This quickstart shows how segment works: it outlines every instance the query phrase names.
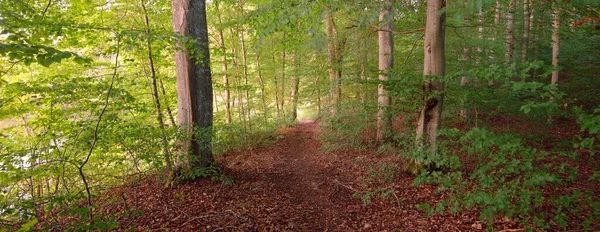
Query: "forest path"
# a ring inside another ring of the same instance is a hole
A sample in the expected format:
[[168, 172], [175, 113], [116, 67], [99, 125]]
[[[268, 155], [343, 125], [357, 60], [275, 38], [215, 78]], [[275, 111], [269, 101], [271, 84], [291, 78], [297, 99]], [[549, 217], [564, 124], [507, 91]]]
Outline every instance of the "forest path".
[[[222, 181], [214, 181], [203, 179], [179, 184], [167, 189], [160, 188], [163, 182], [155, 176], [114, 189], [107, 195], [117, 200], [106, 200], [110, 205], [103, 206], [103, 211], [111, 215], [143, 211], [143, 215], [131, 216], [119, 216], [120, 230], [151, 231], [466, 231], [479, 230], [481, 224], [473, 213], [462, 213], [442, 216], [436, 215], [429, 217], [415, 207], [425, 202], [433, 204], [440, 200], [440, 195], [435, 193], [433, 186], [412, 186], [413, 176], [401, 173], [391, 173], [392, 182], [378, 182], [377, 178], [387, 174], [377, 169], [384, 163], [389, 166], [399, 163], [396, 156], [380, 154], [369, 151], [348, 150], [333, 152], [321, 151], [321, 145], [317, 138], [320, 132], [319, 123], [311, 121], [302, 121], [297, 125], [279, 130], [273, 143], [265, 147], [228, 153], [217, 159], [226, 177], [234, 181], [233, 185]], [[364, 205], [362, 200], [354, 197], [357, 192], [363, 193], [373, 192], [371, 204]], [[392, 196], [382, 199], [376, 190], [382, 189], [394, 191]]]
[[[340, 178], [335, 163], [336, 159], [330, 154], [319, 151], [321, 146], [318, 140], [319, 126], [317, 122], [309, 120], [302, 120], [296, 126], [282, 129], [276, 135], [277, 142], [265, 150], [257, 151], [258, 156], [244, 158], [249, 168], [260, 175], [242, 175], [252, 177], [247, 180], [258, 186], [266, 186], [270, 189], [274, 189], [281, 193], [284, 201], [289, 201], [296, 212], [303, 216], [303, 221], [307, 219], [313, 223], [302, 223], [297, 226], [294, 222], [288, 223], [289, 229], [299, 226], [306, 229], [317, 230], [331, 230], [340, 222], [337, 214], [346, 206], [349, 199], [344, 199], [352, 196], [352, 192], [347, 189], [341, 189], [338, 178]], [[337, 194], [344, 192], [342, 199]], [[241, 168], [247, 172], [246, 168]]]

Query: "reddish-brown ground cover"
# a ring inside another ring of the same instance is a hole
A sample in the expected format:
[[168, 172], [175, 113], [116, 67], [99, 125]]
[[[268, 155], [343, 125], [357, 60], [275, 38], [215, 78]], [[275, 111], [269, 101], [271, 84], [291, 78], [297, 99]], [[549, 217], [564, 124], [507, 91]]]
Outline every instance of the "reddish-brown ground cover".
[[[164, 189], [159, 179], [149, 178], [111, 191], [107, 194], [117, 199], [104, 207], [104, 213], [118, 215], [132, 210], [143, 211], [141, 216], [120, 217], [120, 230], [151, 231], [339, 231], [474, 231], [485, 230], [486, 224], [478, 220], [476, 212], [428, 216], [416, 208], [417, 204], [427, 203], [434, 204], [445, 197], [436, 193], [433, 186], [412, 186], [413, 176], [399, 172], [392, 175], [394, 180], [383, 185], [374, 183], [372, 172], [382, 162], [393, 163], [398, 158], [388, 155], [378, 155], [368, 151], [357, 151], [323, 152], [317, 139], [319, 124], [305, 120], [295, 127], [280, 130], [277, 136], [278, 140], [269, 147], [232, 153], [217, 159], [225, 174], [235, 182], [229, 186], [222, 181], [199, 180]], [[354, 197], [355, 192], [373, 190], [375, 185], [396, 192], [384, 200], [375, 194], [370, 204], [364, 205], [361, 199]], [[519, 228], [507, 219], [496, 221], [494, 228]]]

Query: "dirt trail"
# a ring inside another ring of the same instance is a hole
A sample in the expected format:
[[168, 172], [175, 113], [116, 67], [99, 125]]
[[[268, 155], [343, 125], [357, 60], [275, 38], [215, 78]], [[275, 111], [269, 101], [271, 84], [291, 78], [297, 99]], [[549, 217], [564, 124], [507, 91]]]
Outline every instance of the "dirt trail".
[[318, 140], [319, 124], [311, 121], [303, 121], [294, 127], [281, 129], [277, 134], [275, 143], [264, 148], [229, 153], [217, 160], [226, 175], [235, 182], [231, 186], [222, 181], [198, 180], [193, 182], [180, 184], [168, 189], [161, 189], [162, 182], [156, 178], [149, 178], [135, 184], [113, 190], [114, 200], [107, 200], [110, 204], [103, 207], [105, 212], [110, 215], [116, 212], [145, 212], [141, 215], [120, 217], [121, 230], [150, 231], [320, 231], [468, 231], [481, 229], [481, 224], [473, 213], [427, 217], [414, 206], [424, 202], [435, 203], [440, 199], [432, 186], [412, 187], [413, 176], [397, 173], [394, 177], [394, 181], [385, 188], [396, 191], [393, 197], [382, 199], [375, 195], [371, 204], [363, 205], [362, 201], [352, 196], [358, 191], [373, 190], [373, 186], [365, 181], [372, 167], [377, 167], [379, 161], [387, 159], [391, 163], [398, 162], [392, 158], [375, 154], [371, 151], [355, 151], [323, 152]]

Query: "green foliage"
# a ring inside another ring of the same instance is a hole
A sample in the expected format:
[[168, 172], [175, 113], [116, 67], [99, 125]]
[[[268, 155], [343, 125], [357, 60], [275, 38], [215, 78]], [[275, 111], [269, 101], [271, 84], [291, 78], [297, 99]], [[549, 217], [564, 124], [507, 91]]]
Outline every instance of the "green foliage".
[[[494, 219], [501, 216], [511, 218], [524, 225], [541, 229], [549, 229], [554, 222], [564, 229], [572, 218], [565, 213], [576, 215], [587, 210], [583, 205], [596, 204], [597, 199], [593, 199], [594, 192], [575, 190], [569, 193], [547, 194], [544, 189], [557, 187], [576, 180], [563, 178], [560, 174], [565, 172], [564, 166], [558, 167], [553, 163], [545, 163], [550, 158], [546, 152], [524, 146], [519, 139], [509, 134], [499, 135], [476, 127], [460, 138], [463, 145], [462, 151], [472, 156], [476, 165], [474, 169], [466, 172], [458, 170], [447, 173], [435, 172], [422, 174], [415, 180], [415, 184], [428, 183], [434, 183], [439, 185], [439, 191], [449, 192], [450, 198], [438, 203], [435, 207], [423, 205], [419, 207], [426, 212], [432, 212], [433, 207], [437, 213], [442, 213], [447, 210], [454, 213], [467, 209], [480, 209], [480, 219], [488, 221], [490, 226]], [[596, 215], [588, 214], [583, 218], [588, 223], [599, 220]], [[541, 210], [548, 201], [554, 209], [550, 214]], [[581, 229], [590, 229], [583, 224]]]
[[[383, 200], [388, 198], [391, 196], [395, 197], [390, 201], [397, 201], [398, 205], [400, 200], [396, 195], [396, 191], [392, 188], [398, 171], [398, 168], [394, 165], [387, 164], [382, 162], [377, 168], [370, 167], [367, 174], [368, 176], [364, 179], [364, 183], [366, 190], [354, 193], [353, 196], [359, 199], [363, 202], [363, 205], [367, 205], [371, 203], [373, 197], [379, 197]], [[369, 188], [370, 186], [374, 186], [374, 188]], [[384, 187], [387, 185], [389, 187]]]
[[573, 111], [576, 116], [577, 114], [577, 122], [580, 126], [582, 132], [587, 132], [587, 136], [579, 136], [579, 142], [575, 144], [575, 148], [586, 149], [593, 157], [596, 153], [600, 147], [599, 140], [600, 142], [600, 107], [594, 109], [593, 114], [587, 114], [580, 108], [575, 107]]

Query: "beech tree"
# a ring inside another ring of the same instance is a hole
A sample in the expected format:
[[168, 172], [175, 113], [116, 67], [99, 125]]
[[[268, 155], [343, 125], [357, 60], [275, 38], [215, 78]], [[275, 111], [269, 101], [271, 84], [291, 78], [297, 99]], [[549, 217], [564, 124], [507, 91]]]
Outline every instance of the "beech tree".
[[208, 41], [208, 35], [206, 15], [206, 0], [173, 0], [172, 13], [174, 31], [182, 36], [178, 49], [175, 54], [177, 81], [178, 109], [178, 125], [184, 133], [190, 135], [190, 138], [182, 142], [181, 154], [175, 165], [175, 170], [206, 167], [210, 166], [214, 161], [212, 153], [213, 98]]
[[337, 29], [334, 18], [333, 13], [329, 7], [326, 7], [325, 12], [325, 24], [326, 32], [328, 39], [328, 49], [329, 77], [331, 83], [330, 92], [330, 111], [331, 117], [335, 117], [338, 113], [341, 96], [341, 80], [342, 66], [341, 68], [342, 58], [341, 51], [343, 48], [344, 44], [343, 40], [338, 37]]
[[437, 152], [437, 134], [440, 127], [442, 108], [444, 84], [439, 78], [445, 75], [445, 49], [444, 45], [445, 37], [445, 11], [442, 11], [445, 6], [446, 0], [427, 0], [424, 48], [424, 59], [423, 74], [427, 79], [422, 87], [423, 91], [422, 99], [424, 104], [421, 109], [420, 115], [416, 131], [417, 147], [422, 150], [427, 150], [431, 153]]
[[379, 16], [380, 28], [378, 32], [379, 56], [379, 73], [380, 71], [379, 79], [380, 83], [378, 85], [378, 105], [379, 107], [377, 117], [377, 141], [382, 142], [390, 137], [392, 133], [391, 116], [388, 108], [390, 107], [391, 100], [388, 92], [385, 87], [385, 84], [388, 80], [388, 72], [393, 66], [394, 45], [393, 40], [393, 9], [390, 1], [385, 1]]
[[551, 83], [552, 85], [556, 85], [559, 80], [559, 63], [560, 41], [560, 9], [559, 5], [554, 1], [552, 5], [553, 9], [553, 21], [552, 28], [553, 26], [552, 39], [552, 66], [556, 69], [552, 72]]

